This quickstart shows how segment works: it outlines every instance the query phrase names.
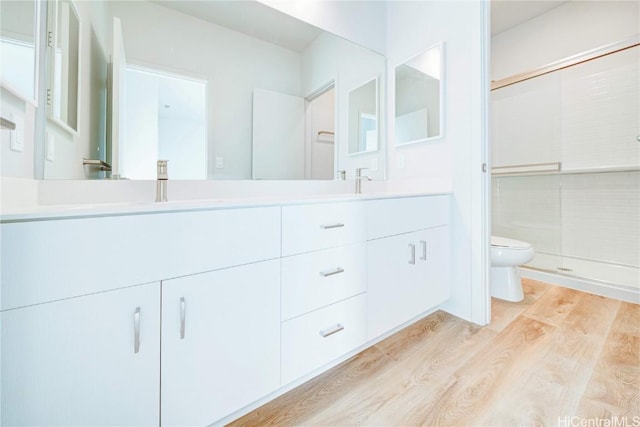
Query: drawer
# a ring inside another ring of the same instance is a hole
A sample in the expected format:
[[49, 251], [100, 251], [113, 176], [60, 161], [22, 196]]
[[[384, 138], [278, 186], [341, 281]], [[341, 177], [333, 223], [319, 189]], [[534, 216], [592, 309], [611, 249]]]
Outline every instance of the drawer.
[[282, 385], [287, 384], [320, 367], [334, 360], [365, 343], [366, 339], [366, 293], [282, 323]]
[[366, 242], [354, 244], [282, 258], [282, 319], [286, 320], [348, 298], [366, 291]]
[[363, 202], [346, 202], [339, 203], [287, 206], [282, 207], [282, 255], [285, 256], [334, 247], [346, 244], [364, 241], [366, 237], [366, 228]]
[[367, 222], [367, 239], [370, 240], [419, 230], [449, 224], [450, 220], [450, 195], [444, 195], [401, 198], [366, 201]]
[[[2, 310], [146, 283], [270, 259], [278, 258], [280, 254], [280, 207], [261, 207], [256, 208], [197, 211], [27, 222], [5, 223], [1, 225], [3, 251], [1, 259]], [[25, 268], [25, 260], [32, 260], [33, 267]]]

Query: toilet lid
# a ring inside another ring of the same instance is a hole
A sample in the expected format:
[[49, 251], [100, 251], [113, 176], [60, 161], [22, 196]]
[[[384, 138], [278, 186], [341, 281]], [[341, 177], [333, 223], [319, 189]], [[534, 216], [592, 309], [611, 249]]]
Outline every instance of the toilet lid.
[[491, 236], [491, 246], [502, 247], [507, 247], [517, 249], [528, 249], [532, 246], [529, 243], [520, 241], [513, 239], [497, 236]]

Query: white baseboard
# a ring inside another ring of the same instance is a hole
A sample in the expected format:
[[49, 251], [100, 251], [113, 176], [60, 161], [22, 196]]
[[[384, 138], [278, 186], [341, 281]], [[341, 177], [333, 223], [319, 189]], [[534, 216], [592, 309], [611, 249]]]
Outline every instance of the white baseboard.
[[519, 267], [521, 277], [536, 280], [577, 290], [620, 300], [637, 304], [640, 304], [640, 289], [613, 284], [557, 274], [550, 272]]

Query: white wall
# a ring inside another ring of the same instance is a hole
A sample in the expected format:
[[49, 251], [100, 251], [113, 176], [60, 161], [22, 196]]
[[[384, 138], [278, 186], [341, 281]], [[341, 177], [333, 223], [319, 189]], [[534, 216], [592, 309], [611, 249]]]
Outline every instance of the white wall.
[[[483, 190], [486, 180], [480, 169], [484, 160], [483, 139], [486, 131], [485, 118], [488, 76], [483, 74], [486, 33], [483, 23], [487, 15], [483, 3], [472, 1], [449, 2], [443, 1], [414, 2], [395, 1], [387, 4], [388, 103], [387, 101], [389, 187], [401, 189], [410, 187], [444, 191], [453, 189], [452, 221], [452, 236], [453, 278], [451, 300], [445, 304], [445, 309], [463, 318], [482, 324], [488, 320], [488, 314], [484, 311], [488, 304], [487, 286], [488, 249], [489, 244], [484, 222], [486, 205]], [[444, 42], [444, 122], [443, 137], [430, 142], [395, 148], [394, 143], [393, 71], [394, 67], [439, 42]], [[403, 159], [404, 168], [397, 167], [399, 158]]]
[[23, 151], [14, 151], [10, 149], [10, 136], [11, 132], [16, 132], [19, 130], [12, 131], [4, 129], [0, 130], [0, 176], [14, 177], [19, 178], [34, 178], [34, 150], [36, 109], [33, 105], [20, 99], [4, 88], [1, 88], [0, 97], [0, 116], [7, 119], [22, 120], [24, 124], [22, 132], [23, 144]]
[[491, 80], [498, 80], [516, 74], [529, 71], [576, 54], [623, 40], [638, 34], [640, 26], [640, 3], [636, 1], [570, 1], [540, 16], [492, 37], [491, 44]]

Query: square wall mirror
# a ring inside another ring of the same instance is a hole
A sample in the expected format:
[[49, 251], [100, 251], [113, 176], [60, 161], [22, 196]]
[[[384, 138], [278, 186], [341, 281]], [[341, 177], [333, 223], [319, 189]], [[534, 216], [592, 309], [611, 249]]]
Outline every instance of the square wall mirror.
[[349, 154], [356, 154], [375, 151], [378, 150], [379, 129], [378, 104], [378, 79], [375, 78], [350, 91], [348, 95], [348, 140]]
[[440, 43], [428, 49], [395, 67], [395, 145], [403, 145], [416, 143], [442, 137], [443, 121], [443, 81], [444, 77], [443, 54], [444, 45]]
[[23, 100], [37, 105], [37, 97], [36, 92], [37, 82], [39, 19], [40, 3], [33, 0], [14, 1], [4, 0], [0, 2], [0, 64], [2, 64], [2, 71], [0, 75], [0, 82], [2, 86]]
[[78, 129], [80, 56], [80, 19], [74, 4], [68, 0], [58, 0], [50, 3], [51, 13], [49, 20], [53, 30], [54, 40], [51, 55], [52, 64], [48, 94], [51, 99], [50, 117], [66, 130], [72, 133], [76, 133]]

